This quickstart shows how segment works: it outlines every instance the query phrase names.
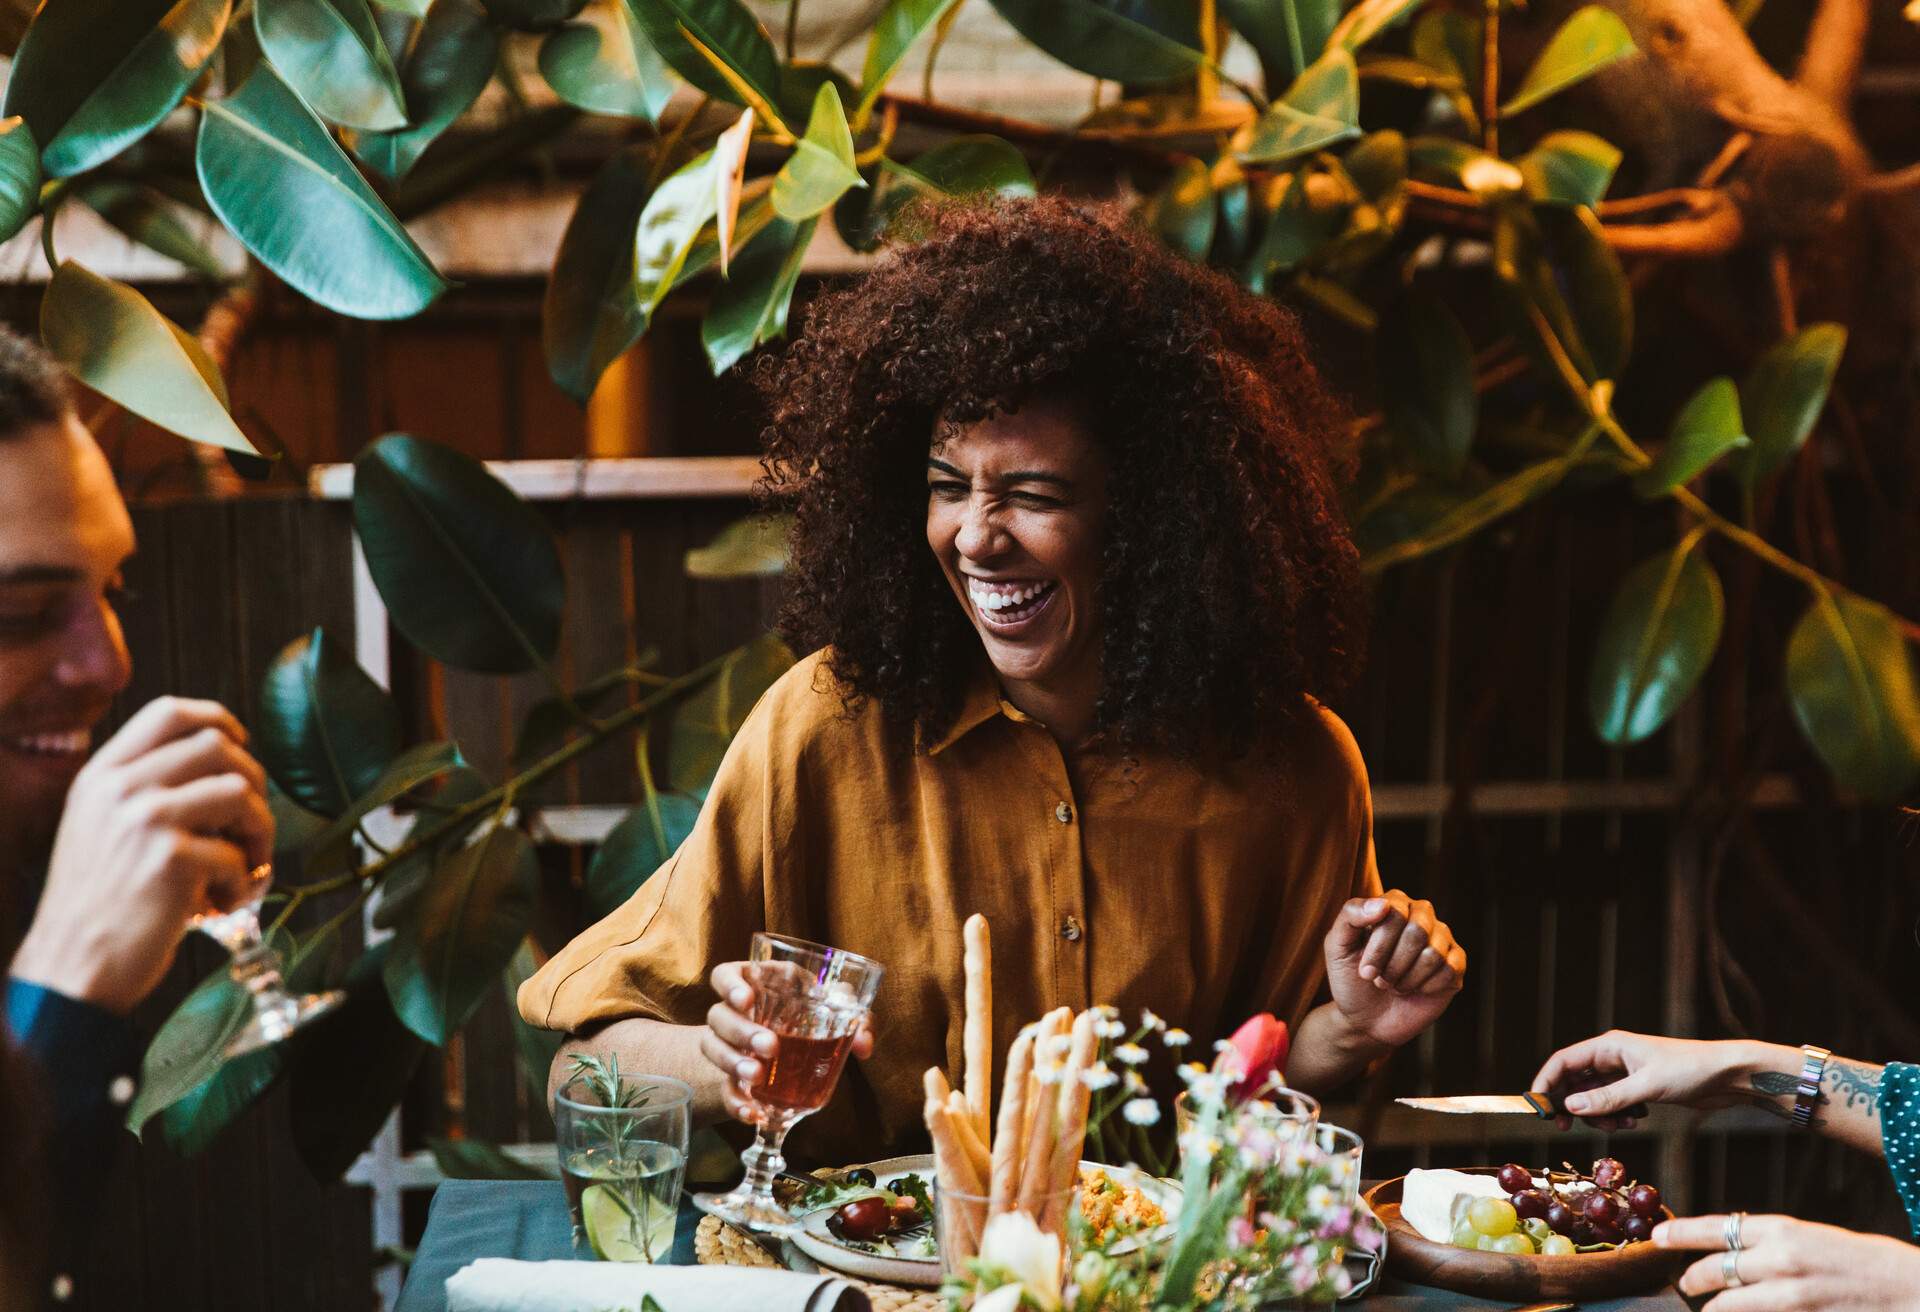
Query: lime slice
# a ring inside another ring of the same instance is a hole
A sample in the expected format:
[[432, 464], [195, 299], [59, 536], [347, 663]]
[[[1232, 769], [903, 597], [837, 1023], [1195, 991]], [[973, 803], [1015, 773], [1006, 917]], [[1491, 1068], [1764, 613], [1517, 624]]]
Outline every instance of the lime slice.
[[601, 1260], [623, 1262], [644, 1262], [649, 1258], [635, 1238], [636, 1229], [632, 1213], [627, 1203], [615, 1189], [603, 1184], [587, 1186], [581, 1196], [581, 1210], [583, 1226], [593, 1252]]

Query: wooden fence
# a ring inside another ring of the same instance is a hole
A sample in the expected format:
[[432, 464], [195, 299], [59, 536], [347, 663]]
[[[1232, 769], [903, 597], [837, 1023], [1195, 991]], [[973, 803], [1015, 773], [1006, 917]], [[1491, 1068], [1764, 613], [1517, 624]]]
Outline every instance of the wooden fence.
[[[1368, 679], [1343, 707], [1372, 769], [1381, 867], [1388, 882], [1436, 899], [1473, 955], [1468, 988], [1440, 1025], [1333, 1115], [1363, 1130], [1374, 1175], [1417, 1164], [1615, 1151], [1684, 1205], [1771, 1208], [1890, 1229], [1900, 1216], [1882, 1170], [1814, 1143], [1789, 1140], [1767, 1119], [1725, 1114], [1702, 1128], [1671, 1116], [1612, 1139], [1488, 1141], [1486, 1128], [1380, 1108], [1380, 1092], [1519, 1090], [1549, 1048], [1612, 1025], [1678, 1033], [1717, 1034], [1725, 1010], [1785, 1042], [1820, 1041], [1862, 1058], [1886, 1059], [1887, 1024], [1864, 1013], [1846, 980], [1783, 967], [1789, 935], [1825, 933], [1898, 996], [1912, 996], [1917, 979], [1915, 841], [1877, 813], [1805, 803], [1789, 778], [1765, 777], [1753, 795], [1773, 858], [1801, 876], [1805, 923], [1782, 924], [1783, 905], [1746, 887], [1738, 860], [1718, 863], [1691, 809], [1704, 751], [1699, 713], [1631, 752], [1603, 751], [1584, 722], [1586, 652], [1620, 570], [1670, 539], [1670, 522], [1574, 501], [1522, 519], [1512, 541], [1475, 543], [1446, 562], [1398, 571], [1382, 582]], [[416, 1240], [435, 1173], [420, 1148], [429, 1133], [537, 1143], [549, 1128], [516, 1069], [504, 994], [414, 1081], [400, 1117], [342, 1185], [316, 1186], [289, 1145], [284, 1093], [268, 1096], [201, 1157], [183, 1162], [155, 1142], [128, 1153], [110, 1185], [79, 1307], [334, 1308], [373, 1306], [375, 1246]], [[393, 686], [420, 737], [451, 735], [483, 770], [498, 773], [520, 712], [540, 694], [531, 682], [442, 671], [393, 640], [363, 573], [357, 579], [340, 473], [320, 479], [321, 498], [143, 507], [127, 625], [137, 669], [126, 707], [168, 690], [215, 696], [246, 712], [272, 652], [317, 623], [354, 642], [363, 664]], [[502, 471], [544, 506], [562, 540], [570, 587], [561, 669], [582, 679], [657, 646], [662, 670], [681, 671], [760, 632], [771, 617], [775, 585], [688, 581], [680, 557], [745, 511], [746, 461], [531, 463]], [[592, 843], [636, 796], [629, 749], [606, 747], [540, 796], [549, 910], [539, 935], [551, 947], [577, 928], [576, 882]], [[194, 943], [141, 1020], [155, 1025], [220, 955]]]

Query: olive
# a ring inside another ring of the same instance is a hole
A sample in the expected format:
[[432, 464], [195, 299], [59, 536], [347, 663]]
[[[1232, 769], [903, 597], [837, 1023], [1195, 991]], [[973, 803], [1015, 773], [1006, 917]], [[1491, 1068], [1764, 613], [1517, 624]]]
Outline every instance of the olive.
[[868, 1197], [854, 1200], [840, 1207], [829, 1219], [828, 1227], [831, 1232], [844, 1239], [866, 1242], [876, 1241], [888, 1233], [892, 1224], [892, 1214], [885, 1200], [879, 1197]]
[[865, 1167], [857, 1167], [844, 1172], [843, 1181], [848, 1184], [869, 1187], [877, 1187], [877, 1179], [873, 1171]]

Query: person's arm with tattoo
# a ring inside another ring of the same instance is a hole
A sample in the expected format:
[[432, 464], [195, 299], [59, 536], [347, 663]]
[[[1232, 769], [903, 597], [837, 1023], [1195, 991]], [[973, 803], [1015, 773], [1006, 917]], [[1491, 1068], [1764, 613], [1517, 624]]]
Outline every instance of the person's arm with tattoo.
[[[1669, 1103], [1703, 1110], [1750, 1104], [1786, 1119], [1792, 1117], [1803, 1056], [1799, 1048], [1753, 1041], [1693, 1041], [1613, 1031], [1565, 1048], [1550, 1057], [1532, 1082], [1535, 1090], [1565, 1094], [1568, 1110], [1607, 1129], [1633, 1123], [1619, 1112], [1638, 1103]], [[1835, 1056], [1827, 1061], [1811, 1128], [1872, 1155], [1883, 1153], [1881, 1117], [1883, 1066]]]

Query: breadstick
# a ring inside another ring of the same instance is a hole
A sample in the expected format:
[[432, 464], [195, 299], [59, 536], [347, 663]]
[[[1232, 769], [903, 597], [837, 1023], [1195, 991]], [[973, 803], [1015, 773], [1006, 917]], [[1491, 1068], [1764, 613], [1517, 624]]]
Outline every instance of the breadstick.
[[1065, 1071], [1053, 1050], [1054, 1040], [1065, 1032], [1072, 1010], [1061, 1007], [1043, 1019], [1037, 1038], [1033, 1064], [1034, 1076], [1030, 1082], [1028, 1118], [1021, 1145], [1022, 1159], [1016, 1207], [1037, 1219], [1047, 1192], [1053, 1157], [1058, 1090], [1038, 1079], [1041, 1071]]
[[1043, 1230], [1058, 1233], [1064, 1222], [1064, 1209], [1058, 1193], [1072, 1189], [1077, 1182], [1080, 1162], [1084, 1154], [1084, 1143], [1092, 1093], [1082, 1075], [1093, 1067], [1098, 1055], [1097, 1012], [1090, 1008], [1077, 1018], [1072, 1031], [1073, 1041], [1065, 1073], [1058, 1089], [1056, 1142], [1048, 1179], [1048, 1215], [1041, 1219]]
[[946, 1104], [954, 1119], [957, 1139], [972, 1161], [976, 1175], [984, 1182], [989, 1180], [991, 1167], [990, 1154], [985, 1141], [978, 1135], [971, 1109], [962, 1093], [956, 1090], [950, 1093]]
[[988, 923], [983, 915], [969, 915], [963, 926], [964, 951], [965, 1005], [963, 1032], [964, 1065], [963, 1086], [978, 1138], [985, 1144], [991, 1135], [990, 1112], [992, 1062], [993, 1007], [991, 977], [991, 943]]
[[937, 1067], [928, 1067], [923, 1076], [923, 1086], [926, 1098], [930, 1105], [945, 1105], [952, 1090], [945, 1074]]
[[977, 1199], [983, 1192], [982, 1182], [974, 1171], [972, 1158], [959, 1141], [960, 1128], [967, 1119], [964, 1114], [958, 1115], [945, 1103], [929, 1100], [925, 1108], [925, 1118], [934, 1147], [936, 1176], [942, 1192], [940, 1208], [942, 1214], [941, 1241], [943, 1248], [958, 1255], [952, 1260], [958, 1262], [977, 1253], [985, 1219], [985, 1205], [977, 1201], [962, 1201], [962, 1195]]
[[1037, 1027], [1030, 1024], [1022, 1028], [1009, 1053], [991, 1152], [990, 1187], [990, 1216], [1010, 1210], [1017, 1198], [1021, 1160], [1022, 1135], [1027, 1111], [1029, 1087]]

